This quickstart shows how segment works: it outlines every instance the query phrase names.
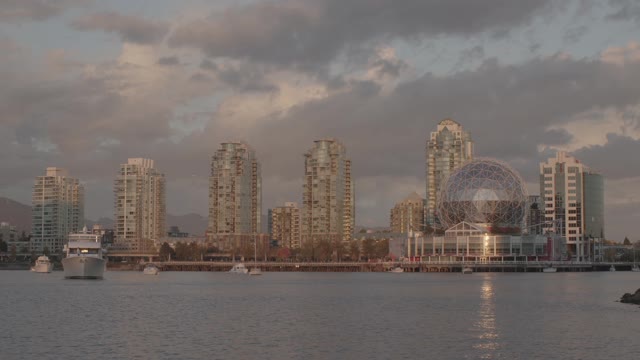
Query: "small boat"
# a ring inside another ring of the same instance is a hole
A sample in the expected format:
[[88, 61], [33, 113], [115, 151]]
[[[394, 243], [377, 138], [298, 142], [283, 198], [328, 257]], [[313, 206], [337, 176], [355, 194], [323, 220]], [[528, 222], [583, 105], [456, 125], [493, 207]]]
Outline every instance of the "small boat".
[[403, 273], [404, 271], [404, 269], [403, 268], [398, 266], [399, 267], [396, 267], [388, 271], [388, 272], [393, 273]]
[[465, 267], [462, 269], [462, 273], [465, 274], [473, 274], [473, 269], [469, 267]]
[[557, 272], [557, 268], [554, 267], [550, 265], [542, 269], [542, 272], [545, 273], [555, 273]]
[[611, 267], [609, 269], [610, 272], [615, 272], [616, 270], [615, 266], [613, 265], [611, 265]]
[[33, 267], [31, 267], [31, 271], [33, 272], [40, 273], [51, 273], [51, 272], [53, 268], [53, 263], [51, 263], [48, 257], [44, 255], [38, 257]]
[[239, 264], [234, 264], [229, 273], [240, 274], [247, 274], [249, 271], [243, 263], [237, 263]]
[[636, 263], [631, 269], [632, 272], [640, 272], [640, 268]]
[[261, 269], [257, 267], [253, 267], [249, 272], [248, 274], [254, 276], [258, 275], [262, 275], [262, 273]]
[[143, 274], [148, 275], [158, 275], [160, 271], [160, 270], [155, 264], [149, 263], [144, 267], [143, 272]]
[[82, 233], [74, 234], [69, 234], [69, 241], [65, 248], [66, 257], [62, 261], [65, 279], [102, 279], [106, 266], [106, 261], [103, 257], [103, 252], [100, 240], [100, 235], [92, 234], [88, 232], [85, 225]]

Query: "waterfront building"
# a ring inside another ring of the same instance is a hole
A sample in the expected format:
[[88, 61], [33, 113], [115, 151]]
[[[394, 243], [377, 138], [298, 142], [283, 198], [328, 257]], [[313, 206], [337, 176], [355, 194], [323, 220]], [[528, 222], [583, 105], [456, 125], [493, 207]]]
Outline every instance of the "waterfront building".
[[527, 203], [525, 209], [525, 220], [523, 228], [523, 232], [530, 234], [534, 234], [541, 235], [544, 233], [544, 204], [540, 195], [530, 195], [527, 200]]
[[447, 118], [438, 123], [436, 131], [432, 132], [426, 144], [426, 192], [425, 219], [423, 222], [434, 228], [442, 228], [437, 212], [438, 197], [443, 183], [451, 172], [473, 158], [474, 150], [474, 144], [469, 133], [465, 131], [461, 125], [452, 119]]
[[249, 145], [239, 142], [228, 142], [222, 144], [212, 157], [209, 193], [209, 214], [207, 236], [222, 249], [239, 246], [246, 241], [252, 241], [261, 230], [262, 181], [260, 164], [253, 149]]
[[410, 231], [416, 231], [425, 232], [424, 222], [425, 200], [415, 192], [413, 192], [402, 201], [396, 204], [390, 212], [390, 227], [392, 232], [399, 233], [407, 233]]
[[37, 253], [42, 253], [46, 248], [52, 253], [59, 253], [68, 239], [68, 234], [78, 232], [84, 225], [84, 188], [77, 178], [70, 177], [65, 169], [54, 167], [47, 167], [45, 175], [36, 177], [32, 197], [32, 222], [30, 250]]
[[305, 172], [303, 188], [303, 204], [301, 217], [302, 221], [302, 243], [309, 241], [327, 240], [333, 242], [341, 241], [347, 242], [352, 240], [355, 223], [355, 209], [354, 205], [355, 197], [354, 186], [351, 175], [351, 162], [346, 155], [346, 148], [338, 141], [330, 138], [314, 141], [314, 147], [305, 153]]
[[573, 258], [579, 261], [592, 259], [594, 244], [604, 238], [604, 179], [602, 175], [594, 171], [578, 160], [565, 152], [559, 151], [556, 156], [540, 164], [540, 192], [544, 202], [545, 230], [566, 238], [567, 250]]
[[19, 237], [16, 230], [15, 226], [14, 226], [7, 222], [0, 222], [0, 243], [3, 242], [7, 244], [7, 249], [9, 252], [12, 246], [16, 246], [16, 251], [20, 251]]
[[143, 158], [129, 158], [127, 163], [121, 165], [114, 184], [115, 204], [115, 236], [114, 247], [121, 251], [140, 252], [144, 253], [156, 251], [156, 242], [165, 235], [166, 210], [165, 177], [154, 166], [154, 160]]
[[285, 202], [284, 206], [274, 208], [269, 210], [269, 219], [271, 240], [276, 242], [281, 247], [285, 247], [291, 249], [300, 248], [301, 231], [300, 210], [297, 203], [293, 202]]

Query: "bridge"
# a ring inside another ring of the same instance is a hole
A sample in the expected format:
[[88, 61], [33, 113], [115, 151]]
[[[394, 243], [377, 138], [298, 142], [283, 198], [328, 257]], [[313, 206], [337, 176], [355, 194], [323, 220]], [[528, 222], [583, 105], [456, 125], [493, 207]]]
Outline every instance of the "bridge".
[[[545, 267], [554, 266], [558, 272], [576, 272], [609, 271], [612, 265], [617, 271], [630, 271], [634, 263], [609, 262], [533, 261], [426, 261], [402, 262], [397, 261], [389, 262], [270, 262], [245, 262], [246, 266], [251, 267], [256, 266], [267, 272], [384, 272], [399, 266], [406, 272], [462, 272], [462, 268], [471, 268], [475, 272], [541, 272]], [[227, 261], [167, 261], [163, 262], [153, 262], [163, 271], [216, 271], [220, 272], [229, 271], [234, 263]], [[140, 262], [132, 264], [109, 263], [109, 268], [115, 270], [119, 269], [126, 270], [140, 270], [146, 262]]]

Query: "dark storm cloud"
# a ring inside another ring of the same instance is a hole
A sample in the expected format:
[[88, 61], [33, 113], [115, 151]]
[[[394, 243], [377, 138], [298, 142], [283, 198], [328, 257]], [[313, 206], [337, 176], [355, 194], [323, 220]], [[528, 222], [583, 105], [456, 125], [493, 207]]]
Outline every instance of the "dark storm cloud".
[[169, 29], [169, 24], [158, 21], [153, 21], [138, 17], [111, 12], [103, 12], [82, 17], [75, 20], [71, 24], [74, 29], [82, 31], [95, 31], [97, 30], [116, 34], [124, 41], [140, 44], [151, 44], [161, 42]]
[[595, 145], [582, 148], [573, 154], [584, 163], [594, 169], [603, 173], [607, 178], [614, 179], [633, 177], [640, 177], [640, 156], [636, 156], [640, 153], [640, 141], [634, 139], [626, 136], [611, 134], [607, 134], [607, 142], [603, 145]]
[[551, 0], [512, 1], [506, 0], [469, 1], [463, 0], [417, 0], [403, 1], [401, 5], [392, 0], [330, 0], [288, 1], [255, 2], [249, 5], [232, 7], [207, 17], [177, 27], [168, 39], [171, 46], [199, 48], [208, 56], [239, 58], [318, 72], [343, 51], [352, 52], [366, 46], [370, 41], [394, 39], [420, 40], [424, 36], [434, 36], [444, 34], [466, 36], [486, 32], [497, 34], [507, 34], [512, 28], [528, 24], [535, 15], [548, 14], [551, 7]]
[[608, 16], [609, 19], [617, 21], [627, 21], [631, 20], [640, 23], [640, 3], [636, 0], [610, 0], [609, 3], [612, 6], [613, 10]]
[[[417, 80], [402, 84], [389, 94], [380, 93], [376, 86], [364, 82], [356, 86], [351, 83], [349, 91], [338, 90], [330, 97], [293, 108], [284, 119], [263, 122], [251, 140], [256, 142], [256, 147], [267, 152], [266, 159], [280, 159], [264, 167], [288, 177], [299, 176], [299, 169], [293, 167], [302, 152], [312, 144], [312, 140], [326, 136], [337, 136], [344, 142], [354, 162], [354, 173], [358, 176], [390, 175], [423, 177], [424, 170], [424, 149], [426, 138], [440, 119], [451, 116], [470, 131], [475, 142], [477, 155], [494, 157], [515, 163], [530, 181], [534, 181], [538, 162], [550, 154], [539, 155], [538, 145], [564, 145], [572, 139], [564, 130], [549, 130], [550, 126], [563, 124], [573, 120], [572, 116], [596, 107], [622, 107], [640, 102], [640, 64], [619, 67], [596, 61], [563, 59], [559, 57], [532, 60], [519, 66], [501, 65], [496, 60], [489, 60], [476, 70], [461, 72], [446, 77], [427, 74]], [[286, 142], [278, 143], [271, 141], [284, 133], [289, 134]], [[292, 148], [300, 149], [300, 153], [290, 152]]]
[[14, 22], [28, 20], [41, 21], [60, 14], [69, 8], [75, 5], [81, 5], [87, 1], [82, 0], [0, 0], [0, 21]]

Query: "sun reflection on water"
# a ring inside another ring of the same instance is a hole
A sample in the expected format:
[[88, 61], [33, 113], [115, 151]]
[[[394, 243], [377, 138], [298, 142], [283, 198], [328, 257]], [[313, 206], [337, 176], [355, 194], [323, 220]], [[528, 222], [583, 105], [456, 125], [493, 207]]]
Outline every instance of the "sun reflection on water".
[[495, 303], [493, 283], [493, 279], [489, 276], [484, 278], [481, 290], [481, 301], [476, 322], [474, 324], [474, 329], [477, 333], [477, 342], [473, 347], [478, 357], [484, 359], [492, 359], [497, 357], [499, 348], [499, 338], [496, 327], [495, 310]]

